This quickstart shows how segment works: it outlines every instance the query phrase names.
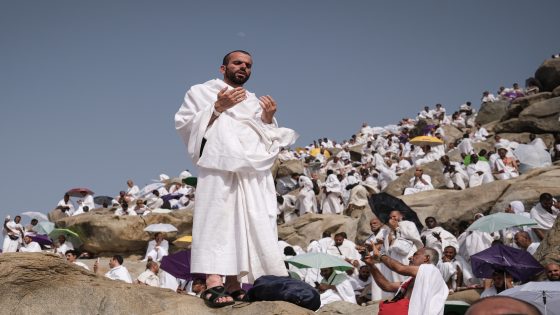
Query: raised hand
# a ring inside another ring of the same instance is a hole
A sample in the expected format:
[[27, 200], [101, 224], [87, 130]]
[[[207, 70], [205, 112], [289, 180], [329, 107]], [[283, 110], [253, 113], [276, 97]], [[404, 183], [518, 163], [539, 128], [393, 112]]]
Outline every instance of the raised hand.
[[217, 100], [214, 105], [216, 111], [220, 113], [238, 104], [243, 101], [247, 98], [245, 89], [241, 87], [236, 88], [228, 90], [228, 87], [225, 88], [219, 91], [217, 95]]
[[261, 120], [265, 123], [269, 124], [273, 122], [273, 117], [277, 109], [277, 107], [276, 103], [274, 99], [268, 95], [259, 98], [260, 104], [263, 111], [261, 116]]

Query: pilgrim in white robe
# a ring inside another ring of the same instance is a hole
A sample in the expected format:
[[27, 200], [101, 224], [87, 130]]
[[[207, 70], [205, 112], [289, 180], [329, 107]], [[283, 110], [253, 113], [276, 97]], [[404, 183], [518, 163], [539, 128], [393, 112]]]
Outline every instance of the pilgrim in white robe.
[[518, 171], [513, 167], [509, 165], [506, 165], [502, 159], [498, 158], [495, 162], [495, 166], [494, 168], [497, 173], [495, 175], [496, 179], [501, 180], [505, 180], [513, 178], [520, 176], [519, 175]]
[[489, 248], [494, 240], [494, 237], [489, 233], [478, 231], [465, 231], [458, 237], [459, 249], [458, 255], [462, 256], [466, 261], [470, 262], [470, 257], [475, 254], [479, 252]]
[[64, 212], [67, 216], [71, 216], [74, 212], [75, 210], [74, 206], [70, 200], [69, 199], [67, 203], [63, 200], [65, 199], [62, 199], [58, 202], [57, 207], [57, 208], [66, 207], [70, 208], [68, 210]]
[[183, 104], [175, 116], [175, 126], [185, 143], [189, 154], [199, 170], [193, 224], [193, 235], [191, 272], [208, 274], [237, 275], [240, 281], [252, 283], [257, 278], [263, 275], [287, 276], [287, 272], [276, 244], [277, 240], [276, 216], [277, 212], [276, 191], [270, 170], [281, 148], [293, 144], [298, 136], [293, 130], [278, 127], [275, 120], [270, 124], [266, 124], [261, 120], [262, 109], [257, 98], [253, 93], [247, 92], [245, 100], [224, 112], [209, 126], [218, 92], [226, 87], [232, 89], [223, 80], [215, 79], [202, 84], [193, 86], [186, 94]]
[[433, 190], [434, 188], [431, 182], [431, 178], [430, 176], [426, 174], [422, 174], [421, 176], [423, 180], [427, 182], [427, 184], [425, 184], [420, 180], [416, 180], [416, 177], [413, 177], [410, 179], [408, 187], [404, 189], [404, 195], [407, 195], [417, 193], [423, 191]]
[[123, 281], [127, 283], [132, 283], [132, 279], [131, 276], [126, 267], [120, 265], [118, 266], [113, 268], [108, 271], [105, 275], [107, 278], [114, 280], [118, 280]]
[[[412, 221], [403, 220], [399, 222], [396, 232], [389, 232], [384, 240], [384, 247], [389, 257], [390, 257], [405, 265], [409, 265], [409, 259], [417, 250], [419, 248], [423, 247], [420, 235], [416, 226]], [[392, 282], [400, 282], [405, 281], [406, 277], [395, 272], [394, 272], [383, 264], [381, 264], [381, 268], [380, 270], [387, 279]], [[389, 237], [390, 233], [393, 233], [393, 238], [392, 242], [389, 242]]]
[[[425, 245], [426, 247], [430, 247], [438, 251], [440, 257], [442, 257], [443, 249], [448, 246], [453, 246], [457, 250], [459, 249], [459, 245], [456, 237], [452, 234], [444, 229], [440, 226], [437, 226], [431, 229], [425, 227], [420, 236], [426, 240]], [[441, 241], [436, 238], [432, 233], [439, 233]]]
[[20, 252], [42, 252], [40, 245], [36, 242], [32, 241], [19, 249]]
[[462, 273], [463, 286], [476, 284], [478, 280], [474, 276], [470, 264], [465, 261], [466, 260], [457, 254], [452, 261], [446, 262], [440, 261], [437, 266], [446, 284], [451, 278], [452, 282], [452, 289], [455, 290], [458, 286], [457, 284], [459, 279], [458, 278], [457, 269], [459, 269]]
[[169, 254], [167, 249], [166, 249], [162, 246], [155, 246], [153, 249], [146, 254], [146, 258], [151, 257], [152, 260], [157, 262], [161, 262], [162, 259]]
[[283, 198], [283, 203], [278, 206], [279, 215], [280, 213], [285, 223], [287, 223], [296, 219], [299, 217], [298, 213], [296, 212], [297, 208], [296, 207], [296, 203], [297, 197], [292, 195], [287, 194], [282, 196]]
[[326, 248], [326, 253], [340, 258], [344, 260], [348, 259], [349, 260], [353, 261], [357, 260], [360, 261], [361, 257], [360, 253], [356, 250], [356, 244], [350, 240], [344, 239], [342, 245], [336, 246], [334, 241]]
[[457, 148], [461, 154], [462, 153], [468, 155], [474, 153], [474, 150], [471, 139], [467, 138], [463, 138], [457, 147]]
[[149, 269], [147, 269], [139, 275], [137, 279], [138, 282], [149, 286], [156, 287], [160, 287], [160, 282], [159, 278], [154, 272]]
[[[494, 181], [494, 178], [490, 166], [488, 162], [479, 160], [477, 163], [472, 163], [467, 166], [467, 173], [469, 177], [469, 187], [474, 187]], [[482, 172], [482, 174], [478, 174], [478, 172]]]
[[422, 264], [419, 267], [414, 283], [413, 291], [410, 300], [408, 315], [444, 315], [444, 306], [449, 292], [448, 288], [437, 267], [431, 264]]
[[309, 177], [301, 175], [298, 180], [299, 185], [301, 188], [298, 194], [295, 207], [299, 210], [300, 215], [307, 213], [317, 213], [317, 203], [315, 195], [313, 188], [313, 183]]
[[348, 276], [344, 273], [337, 273], [337, 271], [333, 271], [329, 279], [324, 279], [320, 282], [336, 286], [336, 290], [329, 289], [320, 294], [321, 306], [322, 307], [330, 303], [338, 301], [344, 301], [356, 304], [356, 300], [353, 288]]
[[163, 239], [159, 245], [156, 244], [156, 240], [150, 240], [148, 243], [147, 249], [146, 251], [145, 258], [142, 260], [147, 262], [149, 254], [153, 252], [156, 247], [157, 247], [161, 248], [167, 252], [169, 251], [169, 243], [167, 240]]
[[[17, 252], [18, 248], [22, 242], [22, 238], [18, 229], [23, 230], [23, 225], [16, 223], [12, 220], [5, 224], [8, 229], [4, 229], [4, 238], [2, 250], [3, 253], [13, 252]], [[10, 237], [10, 235], [17, 236], [17, 239], [13, 240]]]
[[327, 179], [324, 185], [325, 191], [325, 195], [322, 201], [322, 214], [338, 214], [342, 213], [343, 205], [341, 201], [342, 191], [341, 185], [335, 174], [330, 174]]
[[455, 172], [447, 172], [443, 174], [444, 176], [446, 187], [450, 189], [454, 189], [455, 185], [463, 191], [466, 187], [465, 182], [469, 182], [469, 177], [467, 173], [463, 168], [461, 164], [457, 162], [450, 162], [454, 167]]
[[552, 206], [552, 214], [545, 210], [539, 202], [531, 209], [530, 214], [531, 218], [537, 222], [537, 228], [548, 230], [551, 229], [560, 211], [556, 207]]

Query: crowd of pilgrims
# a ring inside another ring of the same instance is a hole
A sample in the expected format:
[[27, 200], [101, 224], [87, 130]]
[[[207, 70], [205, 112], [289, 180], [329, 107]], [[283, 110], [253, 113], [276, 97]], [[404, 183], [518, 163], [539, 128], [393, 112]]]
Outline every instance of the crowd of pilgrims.
[[[440, 103], [433, 108], [425, 106], [415, 118], [404, 118], [398, 124], [381, 127], [371, 127], [365, 122], [357, 134], [339, 143], [333, 139], [322, 138], [305, 147], [295, 149], [283, 148], [277, 158], [282, 165], [296, 159], [304, 165], [303, 172], [276, 179], [279, 223], [287, 223], [306, 213], [345, 214], [354, 207], [365, 207], [369, 195], [382, 191], [405, 171], [413, 167], [415, 171], [403, 193], [411, 194], [434, 189], [430, 176], [423, 173], [422, 165], [439, 159], [443, 166], [441, 170], [447, 188], [461, 190], [499, 180], [506, 180], [520, 175], [520, 164], [513, 151], [521, 144], [494, 135], [495, 151], [474, 151], [474, 143], [489, 140], [490, 133], [474, 120], [477, 114], [470, 102], [466, 102], [450, 115]], [[546, 231], [551, 228], [559, 211], [560, 203], [549, 194], [544, 193], [537, 204], [526, 210], [524, 200], [512, 201], [504, 211], [533, 218], [538, 224], [537, 228], [512, 228], [495, 233], [458, 231], [454, 234], [442, 228], [433, 217], [426, 218], [424, 230], [419, 231], [396, 210], [390, 214], [392, 224], [373, 218], [370, 223], [372, 234], [365, 244], [374, 244], [394, 259], [406, 265], [410, 256], [419, 248], [424, 246], [437, 249], [440, 259], [438, 267], [451, 293], [470, 288], [483, 288], [482, 297], [494, 295], [513, 285], [512, 276], [500, 274], [492, 279], [478, 279], [473, 276], [469, 262], [470, 257], [498, 242], [534, 253]], [[305, 249], [280, 240], [278, 244], [286, 259], [307, 252], [322, 252], [342, 258], [356, 267], [345, 273], [327, 269], [299, 269], [287, 264], [291, 276], [305, 281], [319, 289], [323, 305], [335, 301], [346, 301], [360, 304], [389, 297], [374, 281], [367, 265], [362, 260], [364, 246], [355, 244], [342, 232], [334, 235], [324, 234], [323, 238], [311, 241]], [[187, 180], [194, 177], [186, 170], [175, 179], [161, 173], [159, 180], [140, 189], [131, 179], [127, 181], [127, 188], [114, 197], [101, 200], [97, 207], [92, 194], [85, 192], [75, 202], [67, 193], [57, 205], [55, 217], [80, 215], [100, 207], [109, 208], [118, 216], [141, 215], [194, 207], [196, 184]], [[148, 244], [144, 259], [147, 270], [134, 279], [123, 264], [123, 258], [117, 254], [109, 259], [109, 271], [105, 275], [112, 279], [166, 288], [198, 296], [205, 288], [204, 278], [186, 282], [173, 277], [159, 268], [162, 258], [169, 254], [169, 244], [163, 233], [157, 233]], [[78, 261], [80, 254], [62, 234], [51, 250], [31, 240], [38, 222], [35, 218], [24, 228], [19, 215], [13, 219], [5, 218], [3, 252], [24, 252], [53, 251], [70, 262], [88, 269], [87, 265]], [[486, 91], [482, 95], [482, 103], [509, 100], [537, 93], [538, 87], [529, 83], [525, 90], [514, 84], [512, 88], [500, 88], [496, 96]], [[549, 149], [540, 138], [532, 135], [530, 145], [548, 155], [551, 162], [560, 159], [560, 140], [558, 136]], [[417, 134], [439, 138], [443, 142], [420, 146], [411, 144], [412, 130]], [[454, 126], [463, 132], [463, 138], [450, 144], [446, 139], [445, 125]], [[546, 266], [548, 280], [559, 281], [560, 270], [557, 264], [552, 263]], [[389, 281], [404, 281], [403, 276], [386, 268], [381, 270]], [[462, 159], [453, 162], [447, 154], [452, 150], [458, 150]], [[479, 213], [473, 218], [473, 222], [484, 215]], [[96, 272], [100, 265], [98, 260], [93, 267]], [[332, 285], [326, 287], [320, 285], [327, 282]]]

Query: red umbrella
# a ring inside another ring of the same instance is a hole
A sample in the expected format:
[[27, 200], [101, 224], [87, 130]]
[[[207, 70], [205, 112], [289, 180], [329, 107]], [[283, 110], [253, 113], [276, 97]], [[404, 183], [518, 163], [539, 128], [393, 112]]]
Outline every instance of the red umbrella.
[[73, 188], [66, 192], [69, 196], [74, 197], [83, 197], [82, 194], [83, 193], [89, 194], [93, 196], [94, 192], [86, 188]]

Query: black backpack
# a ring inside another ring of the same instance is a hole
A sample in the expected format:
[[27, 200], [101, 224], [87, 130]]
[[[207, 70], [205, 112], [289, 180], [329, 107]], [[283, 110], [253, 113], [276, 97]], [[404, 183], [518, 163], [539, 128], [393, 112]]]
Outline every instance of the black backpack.
[[256, 280], [252, 288], [248, 291], [247, 296], [248, 301], [286, 301], [311, 310], [315, 311], [320, 308], [321, 303], [319, 294], [317, 290], [305, 282], [300, 280], [293, 279], [289, 277], [283, 277], [269, 275], [260, 277]]

